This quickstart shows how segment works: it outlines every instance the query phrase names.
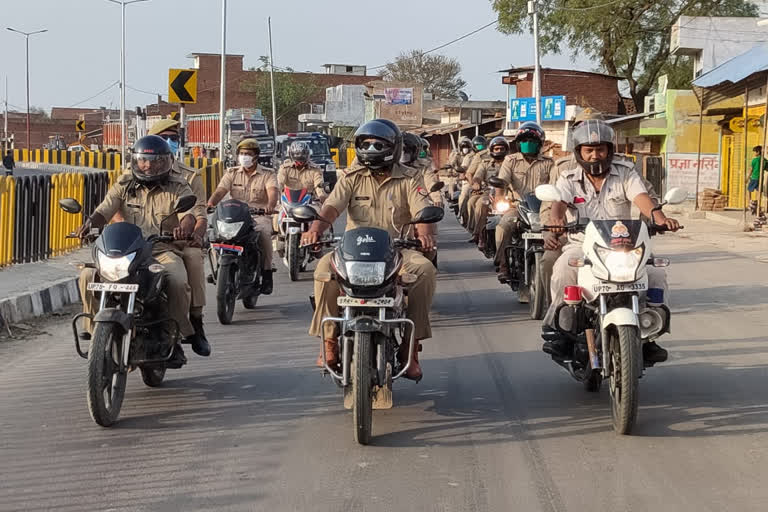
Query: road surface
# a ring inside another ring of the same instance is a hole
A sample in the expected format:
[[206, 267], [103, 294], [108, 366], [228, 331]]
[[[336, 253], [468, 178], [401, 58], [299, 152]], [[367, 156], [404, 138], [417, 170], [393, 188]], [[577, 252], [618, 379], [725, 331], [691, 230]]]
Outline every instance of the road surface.
[[768, 289], [765, 265], [754, 258], [670, 234], [659, 240], [658, 253], [673, 259], [668, 275], [673, 296], [673, 333], [662, 342], [672, 353], [669, 361], [650, 370], [641, 381], [639, 418], [633, 436], [616, 436], [611, 429], [607, 386], [598, 394], [588, 394], [540, 351], [539, 326], [493, 276], [491, 264], [465, 241], [467, 237], [449, 214], [441, 227], [440, 274], [434, 309], [434, 339], [425, 344], [422, 383], [396, 382], [395, 409], [375, 412], [373, 445], [357, 446], [352, 439], [352, 420], [335, 385], [313, 366], [320, 343], [308, 337], [310, 274], [292, 284], [281, 265], [274, 296], [260, 298], [260, 308], [248, 312], [238, 305], [233, 325], [220, 326], [210, 305], [207, 311], [207, 327], [214, 354], [207, 360], [186, 351], [191, 363], [181, 370], [170, 371], [164, 388], [149, 389], [132, 373], [119, 424], [109, 429], [99, 428], [89, 418], [85, 396], [85, 362], [75, 355], [66, 319], [49, 324], [46, 335], [27, 341], [0, 344], [0, 510], [90, 510], [441, 511], [682, 511], [765, 510], [768, 498], [768, 358], [766, 340]]

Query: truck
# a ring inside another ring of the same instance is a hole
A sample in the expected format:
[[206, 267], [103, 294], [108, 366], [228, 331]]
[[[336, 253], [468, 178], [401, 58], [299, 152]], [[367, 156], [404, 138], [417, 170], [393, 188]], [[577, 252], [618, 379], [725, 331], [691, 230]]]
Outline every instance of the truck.
[[335, 187], [337, 180], [337, 172], [336, 165], [330, 152], [328, 135], [318, 132], [298, 132], [277, 136], [273, 160], [275, 168], [279, 167], [288, 157], [288, 149], [291, 143], [295, 141], [305, 142], [310, 149], [310, 160], [316, 165], [320, 167], [323, 171], [324, 182], [328, 184], [331, 188]]
[[[226, 123], [225, 130], [225, 161], [233, 166], [236, 159], [236, 146], [241, 139], [250, 137], [258, 139], [261, 149], [259, 160], [261, 164], [271, 168], [275, 145], [273, 136], [269, 132], [268, 124], [262, 113], [261, 109], [241, 108], [241, 109], [228, 109], [225, 114]], [[219, 116], [218, 112], [209, 114], [198, 114], [188, 115], [186, 119], [186, 147], [200, 146], [209, 150], [219, 150], [220, 129]]]

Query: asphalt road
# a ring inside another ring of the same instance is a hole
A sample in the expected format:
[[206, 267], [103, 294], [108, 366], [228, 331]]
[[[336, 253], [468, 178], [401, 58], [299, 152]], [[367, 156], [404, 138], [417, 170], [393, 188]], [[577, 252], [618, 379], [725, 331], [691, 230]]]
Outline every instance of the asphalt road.
[[673, 294], [673, 332], [662, 343], [671, 350], [670, 361], [649, 370], [641, 382], [639, 419], [633, 436], [616, 436], [611, 429], [607, 386], [598, 394], [588, 394], [540, 351], [539, 325], [493, 277], [491, 265], [469, 244], [451, 216], [441, 226], [440, 273], [433, 320], [435, 335], [423, 352], [424, 379], [420, 383], [396, 382], [394, 409], [374, 412], [374, 443], [366, 448], [353, 443], [351, 414], [343, 409], [340, 391], [313, 366], [320, 344], [308, 336], [310, 276], [291, 284], [281, 266], [275, 295], [261, 298], [258, 310], [237, 309], [233, 326], [218, 326], [210, 306], [207, 319], [214, 354], [207, 360], [188, 354], [190, 365], [170, 373], [163, 389], [146, 388], [137, 374], [131, 375], [119, 425], [106, 430], [91, 422], [85, 401], [85, 362], [76, 357], [64, 319], [47, 328], [49, 335], [28, 341], [0, 344], [0, 510], [57, 510], [480, 511], [684, 511], [765, 510], [768, 499], [768, 356], [765, 346], [767, 289], [764, 263], [710, 245], [667, 235], [656, 252], [672, 258], [669, 279]]

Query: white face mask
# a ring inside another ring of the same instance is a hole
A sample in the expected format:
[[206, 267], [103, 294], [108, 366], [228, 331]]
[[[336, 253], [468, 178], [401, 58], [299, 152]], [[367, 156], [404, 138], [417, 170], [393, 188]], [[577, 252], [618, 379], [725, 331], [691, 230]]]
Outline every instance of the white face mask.
[[469, 153], [470, 149], [468, 148], [462, 148], [462, 155], [463, 153], [465, 155]]
[[239, 154], [238, 159], [240, 165], [246, 168], [248, 168], [252, 167], [254, 160], [253, 156], [249, 155], [240, 155]]

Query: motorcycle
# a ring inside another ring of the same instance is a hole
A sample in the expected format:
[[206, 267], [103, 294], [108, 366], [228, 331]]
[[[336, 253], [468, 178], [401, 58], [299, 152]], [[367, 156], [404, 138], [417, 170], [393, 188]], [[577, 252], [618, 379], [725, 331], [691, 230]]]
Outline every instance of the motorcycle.
[[[485, 257], [489, 259], [494, 259], [497, 249], [496, 244], [495, 231], [502, 217], [511, 207], [510, 202], [505, 199], [496, 200], [495, 195], [494, 188], [500, 188], [496, 185], [489, 188], [487, 197], [482, 199], [488, 206], [490, 210], [487, 215], [484, 229], [482, 235], [484, 242], [484, 247], [482, 251]], [[492, 181], [497, 178], [491, 178]]]
[[[540, 320], [544, 317], [548, 304], [547, 283], [542, 279], [541, 262], [545, 250], [540, 216], [541, 202], [534, 193], [529, 193], [519, 203], [517, 209], [518, 215], [516, 232], [521, 233], [521, 237], [513, 240], [507, 249], [505, 255], [511, 278], [505, 282], [513, 291], [517, 291], [521, 302], [528, 302], [531, 319]], [[495, 187], [502, 187], [505, 183], [496, 177], [491, 177], [488, 182]]]
[[[670, 311], [663, 303], [663, 290], [648, 288], [647, 266], [668, 267], [669, 259], [655, 257], [652, 252], [651, 236], [667, 231], [665, 226], [649, 225], [640, 220], [591, 220], [581, 218], [563, 228], [569, 233], [584, 233], [584, 257], [569, 261], [569, 266], [578, 267], [578, 285], [565, 287], [565, 302], [557, 308], [554, 327], [557, 334], [573, 342], [572, 351], [567, 357], [552, 356], [553, 360], [564, 368], [589, 391], [598, 392], [604, 379], [609, 380], [613, 429], [620, 434], [630, 434], [637, 418], [639, 381], [645, 369], [654, 365], [643, 360], [642, 344], [656, 339], [670, 330]], [[536, 195], [541, 201], [561, 201], [558, 189], [552, 185], [542, 185], [536, 188]], [[687, 198], [687, 192], [674, 187], [665, 195], [665, 202], [653, 210], [660, 210], [665, 204], [679, 204]], [[573, 322], [569, 331], [560, 326], [560, 314], [564, 308], [569, 308]]]
[[262, 256], [258, 245], [261, 234], [253, 229], [253, 216], [266, 215], [266, 210], [251, 208], [244, 202], [231, 199], [219, 203], [215, 208], [209, 208], [209, 213], [213, 213], [209, 226], [209, 240], [208, 257], [212, 272], [208, 277], [208, 282], [216, 286], [217, 317], [222, 325], [231, 324], [236, 301], [241, 299], [245, 309], [254, 309], [261, 291], [262, 269]]
[[291, 216], [292, 209], [298, 206], [311, 204], [312, 196], [306, 189], [292, 189], [285, 187], [281, 197], [281, 207], [278, 218], [278, 236], [276, 242], [276, 251], [288, 269], [291, 281], [298, 281], [300, 272], [305, 272], [308, 264], [315, 259], [316, 252], [309, 251], [300, 245], [301, 234], [309, 229], [309, 224], [299, 222]]
[[[416, 347], [413, 322], [406, 317], [408, 285], [415, 282], [416, 276], [408, 273], [400, 274], [402, 259], [399, 249], [417, 249], [421, 247], [420, 241], [405, 238], [405, 230], [414, 224], [437, 223], [443, 218], [444, 210], [433, 205], [423, 208], [409, 223], [401, 227], [399, 237], [393, 240], [387, 231], [375, 228], [359, 228], [345, 232], [333, 252], [332, 265], [335, 273], [326, 277], [338, 281], [342, 291], [337, 303], [343, 311], [342, 317], [327, 317], [322, 320], [323, 325], [330, 323], [338, 324], [341, 334], [339, 338], [341, 357], [341, 370], [329, 366], [322, 350], [325, 370], [344, 391], [345, 407], [353, 410], [354, 439], [361, 444], [367, 444], [371, 441], [373, 409], [387, 409], [392, 407], [392, 383], [406, 373]], [[303, 222], [322, 220], [314, 209], [308, 206], [293, 208], [293, 217]], [[401, 366], [396, 355], [402, 343], [407, 343], [409, 352], [407, 362]]]
[[[118, 419], [125, 393], [128, 372], [139, 367], [144, 383], [150, 387], [161, 386], [167, 368], [180, 368], [181, 364], [173, 361], [175, 345], [181, 339], [178, 323], [169, 317], [167, 296], [164, 291], [166, 276], [163, 266], [152, 257], [154, 243], [171, 243], [175, 237], [162, 231], [162, 226], [167, 219], [191, 209], [196, 203], [196, 196], [183, 196], [177, 201], [172, 212], [161, 223], [160, 230], [162, 234], [144, 238], [139, 227], [123, 221], [107, 225], [99, 236], [97, 229], [86, 236], [86, 242], [93, 242], [93, 263], [80, 263], [81, 268], [95, 268], [99, 279], [87, 284], [87, 290], [100, 294], [98, 310], [95, 315], [81, 313], [74, 316], [72, 322], [76, 350], [79, 356], [88, 360], [87, 383], [87, 401], [91, 418], [104, 428], [113, 425]], [[83, 208], [74, 198], [59, 199], [60, 208], [70, 214], [80, 214]], [[78, 321], [87, 317], [93, 325], [93, 334], [78, 330]], [[86, 352], [82, 348], [79, 342], [90, 339], [90, 346]], [[76, 238], [76, 234], [69, 234], [67, 238]]]

